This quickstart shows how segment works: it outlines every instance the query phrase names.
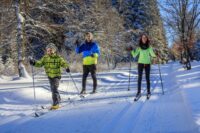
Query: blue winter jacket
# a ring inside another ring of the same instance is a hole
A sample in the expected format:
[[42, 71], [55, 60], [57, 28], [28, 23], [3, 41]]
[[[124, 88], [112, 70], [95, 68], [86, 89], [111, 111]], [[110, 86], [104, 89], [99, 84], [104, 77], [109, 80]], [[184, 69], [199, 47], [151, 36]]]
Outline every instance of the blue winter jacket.
[[89, 42], [85, 41], [82, 45], [78, 46], [77, 45], [76, 52], [76, 53], [80, 54], [81, 52], [83, 56], [83, 65], [88, 65], [97, 64], [97, 60], [99, 55], [100, 55], [100, 50], [98, 44], [95, 42]]

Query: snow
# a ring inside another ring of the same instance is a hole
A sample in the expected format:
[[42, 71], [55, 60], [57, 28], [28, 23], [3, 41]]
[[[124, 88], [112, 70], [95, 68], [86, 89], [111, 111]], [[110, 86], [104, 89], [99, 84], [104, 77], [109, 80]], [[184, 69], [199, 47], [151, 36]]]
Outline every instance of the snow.
[[19, 83], [30, 82], [34, 81], [32, 79], [26, 70], [24, 65], [22, 63], [20, 66], [22, 70], [23, 75], [22, 73], [22, 75], [23, 77], [14, 76], [12, 77], [1, 75], [0, 76], [0, 83], [11, 83], [9, 84], [15, 83]]
[[24, 18], [20, 12], [19, 15], [19, 19], [20, 23], [23, 23], [25, 19]]
[[[107, 72], [98, 73], [98, 93], [92, 95], [88, 95], [83, 99], [77, 96], [77, 92], [68, 74], [63, 75], [59, 88], [62, 100], [61, 108], [57, 110], [48, 112], [37, 118], [33, 117], [36, 108], [37, 112], [41, 112], [40, 106], [50, 106], [52, 101], [48, 80], [44, 74], [35, 75], [36, 102], [34, 102], [32, 81], [23, 79], [12, 80], [16, 78], [1, 76], [0, 79], [0, 105], [0, 132], [3, 133], [82, 133], [163, 133], [198, 133], [200, 130], [200, 89], [200, 62], [192, 62], [192, 70], [184, 70], [180, 64], [171, 62], [169, 64], [161, 65], [161, 69], [165, 93], [163, 96], [162, 91], [158, 68], [157, 65], [152, 66], [151, 77], [151, 85], [152, 95], [150, 100], [146, 100], [146, 83], [143, 79], [142, 86], [142, 96], [138, 102], [134, 102], [134, 96], [137, 90], [137, 72], [136, 68], [132, 68], [131, 73], [131, 78], [130, 91], [127, 91], [128, 85], [129, 69], [125, 67], [115, 70]], [[79, 89], [81, 88], [81, 73], [73, 73], [72, 75]], [[92, 82], [91, 77], [88, 77], [87, 88], [88, 93], [92, 91]]]

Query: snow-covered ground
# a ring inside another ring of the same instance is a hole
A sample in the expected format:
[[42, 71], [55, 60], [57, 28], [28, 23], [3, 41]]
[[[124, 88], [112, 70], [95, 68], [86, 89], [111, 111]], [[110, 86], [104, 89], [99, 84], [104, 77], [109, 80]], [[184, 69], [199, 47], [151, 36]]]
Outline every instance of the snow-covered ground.
[[[137, 72], [135, 68], [131, 70], [131, 82], [130, 86], [131, 90], [127, 92], [128, 86], [129, 70], [125, 68], [103, 73], [98, 73], [98, 93], [91, 95], [87, 95], [83, 100], [79, 97], [71, 79], [68, 74], [64, 74], [59, 89], [63, 101], [59, 110], [51, 111], [46, 113], [40, 117], [34, 118], [34, 111], [42, 112], [40, 105], [46, 106], [50, 106], [52, 101], [51, 98], [51, 94], [48, 81], [44, 73], [39, 74], [35, 76], [36, 101], [34, 102], [33, 84], [31, 80], [18, 79], [12, 80], [12, 78], [1, 76], [0, 79], [0, 133], [198, 133], [200, 130], [200, 62], [193, 62], [192, 65], [193, 66], [192, 70], [187, 71], [183, 69], [179, 63], [170, 63], [165, 65], [161, 65], [161, 69], [165, 94], [162, 96], [162, 91], [159, 73], [158, 66], [152, 66], [151, 77], [151, 85], [152, 95], [150, 100], [146, 100], [146, 85], [144, 80], [142, 85], [143, 91], [142, 90], [143, 95], [138, 102], [134, 102], [134, 96], [137, 90]], [[81, 89], [81, 74], [71, 74], [79, 89]], [[92, 81], [89, 76], [87, 86], [87, 91], [88, 93], [92, 91]]]

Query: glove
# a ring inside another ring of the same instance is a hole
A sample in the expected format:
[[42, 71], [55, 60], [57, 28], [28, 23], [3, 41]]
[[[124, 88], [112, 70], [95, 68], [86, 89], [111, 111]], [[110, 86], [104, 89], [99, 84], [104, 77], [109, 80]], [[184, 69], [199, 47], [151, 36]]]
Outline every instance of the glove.
[[75, 45], [78, 47], [80, 46], [80, 42], [79, 39], [77, 39], [74, 44]]
[[125, 49], [128, 51], [130, 51], [134, 50], [132, 46], [128, 47]]
[[29, 61], [30, 65], [34, 66], [36, 61], [33, 59], [29, 59]]
[[69, 73], [70, 73], [70, 69], [68, 68], [66, 68], [66, 72]]
[[157, 52], [155, 53], [158, 58], [160, 58], [160, 54]]
[[94, 57], [94, 54], [89, 55], [92, 57]]
[[153, 58], [152, 60], [152, 64], [156, 64], [157, 60], [158, 59]]
[[61, 76], [56, 77], [60, 80], [61, 78]]

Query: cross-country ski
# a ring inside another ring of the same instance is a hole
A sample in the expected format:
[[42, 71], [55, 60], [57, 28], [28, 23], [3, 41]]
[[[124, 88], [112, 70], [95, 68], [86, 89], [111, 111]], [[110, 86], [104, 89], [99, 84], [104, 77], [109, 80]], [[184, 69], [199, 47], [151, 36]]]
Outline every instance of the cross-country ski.
[[147, 100], [149, 100], [151, 96], [151, 94], [147, 94], [146, 97]]
[[143, 95], [140, 94], [138, 95], [136, 95], [134, 99], [134, 101], [138, 101], [141, 97]]

